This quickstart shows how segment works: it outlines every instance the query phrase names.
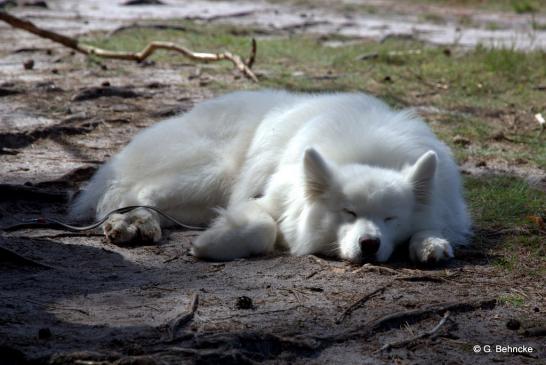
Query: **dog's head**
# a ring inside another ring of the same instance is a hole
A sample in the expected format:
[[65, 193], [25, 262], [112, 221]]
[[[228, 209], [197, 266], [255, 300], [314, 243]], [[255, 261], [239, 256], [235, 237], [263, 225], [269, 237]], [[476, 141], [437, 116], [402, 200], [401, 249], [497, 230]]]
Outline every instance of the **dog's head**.
[[316, 232], [315, 239], [321, 242], [320, 253], [338, 256], [356, 263], [367, 261], [387, 261], [395, 248], [395, 242], [407, 239], [412, 232], [412, 216], [421, 205], [426, 204], [431, 195], [432, 185], [437, 164], [437, 154], [433, 151], [425, 152], [414, 164], [399, 171], [359, 164], [337, 166], [327, 161], [315, 149], [307, 149], [304, 156], [303, 170], [306, 207], [303, 223], [307, 232]]

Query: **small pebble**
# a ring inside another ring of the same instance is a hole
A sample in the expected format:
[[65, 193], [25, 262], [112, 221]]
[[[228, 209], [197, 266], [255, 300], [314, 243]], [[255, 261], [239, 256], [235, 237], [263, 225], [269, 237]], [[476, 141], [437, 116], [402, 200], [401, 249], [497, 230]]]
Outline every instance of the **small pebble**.
[[246, 310], [249, 309], [253, 309], [254, 307], [253, 303], [251, 298], [247, 296], [242, 296], [237, 298], [236, 307], [238, 309], [242, 309]]
[[521, 323], [516, 319], [509, 319], [506, 324], [506, 327], [511, 330], [517, 330], [521, 327]]
[[28, 59], [30, 60], [25, 61], [23, 64], [24, 69], [29, 70], [33, 69], [34, 68], [34, 64], [35, 64], [33, 59]]
[[48, 328], [40, 328], [38, 332], [38, 338], [41, 340], [45, 340], [51, 338], [52, 336], [51, 330]]

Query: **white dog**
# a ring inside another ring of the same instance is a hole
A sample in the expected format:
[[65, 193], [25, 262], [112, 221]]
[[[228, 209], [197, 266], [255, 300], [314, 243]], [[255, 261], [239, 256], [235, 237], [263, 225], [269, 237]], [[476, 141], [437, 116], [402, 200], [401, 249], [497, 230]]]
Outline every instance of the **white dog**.
[[[338, 257], [358, 263], [365, 261], [387, 261], [396, 245], [409, 240], [410, 259], [419, 262], [436, 261], [453, 257], [452, 245], [465, 243], [470, 234], [470, 221], [463, 198], [458, 169], [447, 146], [438, 140], [425, 123], [408, 111], [394, 111], [373, 96], [345, 93], [317, 95], [296, 94], [282, 91], [234, 92], [200, 104], [187, 114], [163, 121], [139, 133], [130, 144], [99, 170], [85, 191], [73, 205], [73, 215], [82, 217], [94, 214], [99, 217], [116, 208], [133, 205], [151, 205], [188, 224], [212, 224], [193, 244], [193, 254], [202, 258], [226, 260], [271, 252], [276, 247], [285, 248], [295, 255], [319, 253]], [[112, 215], [104, 225], [104, 233], [112, 242], [125, 242], [137, 239], [156, 242], [161, 238], [160, 220], [155, 212], [140, 209], [131, 213]]]

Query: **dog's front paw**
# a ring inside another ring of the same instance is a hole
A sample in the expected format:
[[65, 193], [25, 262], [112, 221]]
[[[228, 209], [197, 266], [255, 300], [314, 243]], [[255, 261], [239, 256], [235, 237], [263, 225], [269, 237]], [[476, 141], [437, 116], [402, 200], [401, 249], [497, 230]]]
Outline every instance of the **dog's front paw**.
[[445, 239], [437, 237], [428, 237], [420, 241], [410, 243], [410, 257], [414, 262], [427, 263], [435, 263], [440, 261], [447, 260], [454, 257], [453, 250], [450, 243]]
[[190, 251], [191, 255], [200, 258], [207, 258], [208, 249], [214, 241], [213, 235], [210, 234], [209, 229], [198, 236], [192, 243]]
[[233, 235], [233, 230], [229, 226], [221, 224], [216, 224], [205, 231], [192, 243], [191, 254], [199, 258], [220, 259], [232, 259], [229, 247], [229, 240]]
[[236, 206], [222, 212], [220, 216], [214, 221], [211, 227], [204, 232], [194, 241], [191, 253], [197, 257], [218, 260], [229, 260], [251, 256], [266, 253], [272, 251], [275, 243], [277, 232], [277, 227], [275, 222], [269, 214], [254, 201], [249, 201]]

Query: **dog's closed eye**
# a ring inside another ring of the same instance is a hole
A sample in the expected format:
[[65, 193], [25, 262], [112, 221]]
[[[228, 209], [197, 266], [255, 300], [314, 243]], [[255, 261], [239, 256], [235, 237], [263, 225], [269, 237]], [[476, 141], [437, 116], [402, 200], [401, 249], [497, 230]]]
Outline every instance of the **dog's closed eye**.
[[394, 220], [398, 218], [395, 216], [390, 216], [385, 218], [384, 217], [384, 222], [389, 222]]
[[346, 214], [352, 217], [352, 218], [356, 218], [357, 216], [357, 214], [353, 211], [349, 209], [345, 208], [344, 207], [343, 212]]

